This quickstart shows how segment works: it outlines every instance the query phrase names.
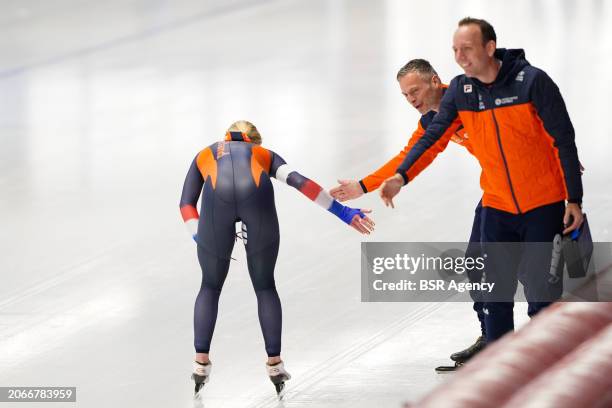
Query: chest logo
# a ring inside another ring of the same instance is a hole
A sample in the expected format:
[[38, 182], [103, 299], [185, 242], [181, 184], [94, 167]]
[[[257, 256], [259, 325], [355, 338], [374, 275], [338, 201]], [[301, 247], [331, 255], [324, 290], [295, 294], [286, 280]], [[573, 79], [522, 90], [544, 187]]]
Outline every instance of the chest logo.
[[463, 89], [464, 91], [464, 93], [472, 93], [472, 85], [470, 84], [465, 84]]
[[509, 104], [515, 102], [518, 98], [518, 96], [511, 96], [513, 97], [499, 98], [495, 99], [495, 105], [498, 106], [502, 105], [503, 104]]

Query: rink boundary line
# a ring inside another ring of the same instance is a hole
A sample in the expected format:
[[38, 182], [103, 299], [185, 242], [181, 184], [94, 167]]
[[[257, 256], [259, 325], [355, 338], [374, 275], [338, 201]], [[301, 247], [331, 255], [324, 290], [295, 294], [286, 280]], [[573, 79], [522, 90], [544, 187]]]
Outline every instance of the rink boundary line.
[[[385, 341], [395, 336], [412, 324], [418, 322], [444, 306], [445, 302], [423, 302], [426, 304], [419, 308], [399, 319], [389, 324], [363, 341], [355, 343], [344, 351], [324, 361], [329, 369], [325, 370], [326, 374], [321, 374], [321, 371], [315, 368], [311, 368], [303, 373], [298, 377], [294, 378], [294, 381], [301, 377], [307, 379], [294, 386], [289, 382], [289, 391], [285, 394], [284, 401], [291, 403], [292, 398], [310, 389], [331, 375], [338, 368], [345, 367], [348, 362], [355, 360], [358, 356], [363, 355], [365, 351], [371, 350]], [[268, 407], [276, 401], [278, 403], [277, 397], [266, 397], [250, 406], [252, 408]]]
[[180, 29], [209, 18], [250, 8], [276, 2], [278, 0], [247, 0], [236, 4], [217, 7], [211, 10], [201, 11], [186, 17], [179, 18], [165, 23], [159, 24], [147, 29], [131, 34], [105, 41], [95, 45], [88, 46], [37, 61], [10, 68], [4, 69], [0, 71], [0, 80], [15, 77], [38, 68], [50, 66], [67, 61], [74, 58], [88, 55], [103, 51], [105, 51], [144, 39], [150, 38], [176, 29]]

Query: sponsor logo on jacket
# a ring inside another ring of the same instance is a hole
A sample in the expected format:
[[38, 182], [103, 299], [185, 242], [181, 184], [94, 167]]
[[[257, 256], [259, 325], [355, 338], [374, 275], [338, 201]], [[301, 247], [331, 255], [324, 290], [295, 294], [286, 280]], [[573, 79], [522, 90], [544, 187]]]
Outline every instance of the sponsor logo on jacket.
[[518, 96], [513, 96], [509, 97], [501, 98], [496, 98], [495, 101], [495, 105], [498, 106], [499, 106], [512, 103], [518, 99]]

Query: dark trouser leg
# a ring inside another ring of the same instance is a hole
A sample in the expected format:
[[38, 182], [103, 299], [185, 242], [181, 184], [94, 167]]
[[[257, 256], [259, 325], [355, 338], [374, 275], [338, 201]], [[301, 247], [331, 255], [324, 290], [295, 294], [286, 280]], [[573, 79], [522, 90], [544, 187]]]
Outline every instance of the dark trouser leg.
[[485, 316], [483, 309], [484, 307], [484, 302], [480, 302], [478, 301], [473, 303], [473, 310], [476, 312], [480, 325], [482, 337], [486, 337], [486, 333]]
[[[465, 256], [474, 259], [481, 256], [482, 252], [480, 235], [481, 225], [481, 216], [482, 204], [481, 200], [476, 207], [471, 234]], [[474, 301], [473, 308], [477, 315], [481, 328], [481, 332], [483, 336], [486, 336], [486, 331], [484, 319], [485, 317], [483, 310], [484, 303], [480, 293], [476, 291], [471, 291], [470, 294]], [[468, 270], [468, 277], [470, 282], [481, 282], [482, 278], [482, 271], [475, 269]]]
[[514, 304], [513, 302], [486, 302], [484, 306], [486, 334], [487, 343], [493, 342], [509, 332], [514, 330], [513, 312]]
[[508, 245], [503, 243], [519, 241], [519, 237], [516, 231], [516, 216], [506, 212], [490, 208], [483, 208], [482, 213], [481, 236], [483, 252], [485, 259], [485, 281], [495, 284], [491, 293], [486, 296], [483, 308], [487, 343], [491, 343], [514, 329], [513, 313], [515, 292], [518, 284], [517, 271], [520, 260], [520, 253], [518, 245]]
[[560, 298], [562, 294], [562, 280], [554, 284], [548, 282], [554, 236], [562, 231], [562, 223], [565, 206], [563, 202], [559, 202], [537, 208], [523, 215], [521, 229], [522, 241], [526, 242], [519, 273], [519, 277], [524, 286], [526, 298], [529, 304], [528, 309], [528, 314], [531, 318], [541, 310]]

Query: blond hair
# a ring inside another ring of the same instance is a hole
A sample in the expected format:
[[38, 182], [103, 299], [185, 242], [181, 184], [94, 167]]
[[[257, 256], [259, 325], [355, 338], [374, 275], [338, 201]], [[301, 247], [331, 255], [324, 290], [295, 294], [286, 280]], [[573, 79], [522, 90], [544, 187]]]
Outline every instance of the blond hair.
[[255, 125], [248, 121], [242, 120], [235, 122], [229, 127], [228, 132], [240, 132], [244, 135], [253, 143], [258, 144], [262, 144], [262, 138], [260, 134]]

